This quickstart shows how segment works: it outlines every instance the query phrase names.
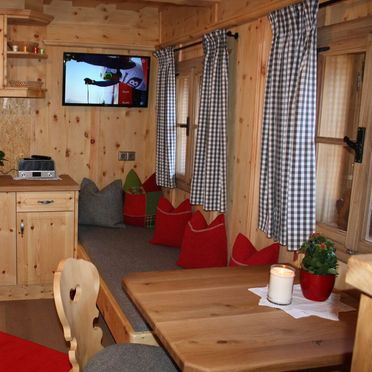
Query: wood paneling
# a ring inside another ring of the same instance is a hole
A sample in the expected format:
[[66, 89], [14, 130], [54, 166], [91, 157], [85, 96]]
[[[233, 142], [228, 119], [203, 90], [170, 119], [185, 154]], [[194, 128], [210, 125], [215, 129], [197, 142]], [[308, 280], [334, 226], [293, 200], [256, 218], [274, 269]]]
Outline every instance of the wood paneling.
[[[1, 249], [0, 254], [0, 285], [16, 285], [16, 233], [15, 235], [16, 227], [16, 198], [14, 192], [5, 192], [0, 194], [0, 206], [1, 210], [0, 219], [0, 245]], [[8, 213], [4, 213], [5, 210]]]
[[[263, 232], [257, 229], [258, 214], [259, 180], [261, 141], [261, 129], [263, 98], [266, 74], [266, 65], [271, 44], [271, 33], [268, 19], [264, 17], [232, 29], [233, 32], [239, 32], [239, 38], [236, 44], [236, 61], [229, 65], [235, 70], [233, 81], [234, 88], [231, 94], [233, 105], [229, 108], [230, 118], [228, 130], [228, 201], [227, 224], [229, 247], [230, 252], [236, 235], [240, 232], [248, 236], [258, 248], [262, 248], [270, 242]], [[251, 6], [256, 6], [255, 11], [283, 6], [284, 2], [273, 2], [269, 5], [261, 1], [248, 2], [241, 0], [221, 0], [214, 13], [210, 15], [210, 24], [205, 13], [199, 23], [194, 19], [188, 23], [188, 15], [175, 9], [162, 11], [161, 38], [162, 43], [170, 42], [184, 39], [189, 35], [195, 35], [199, 32], [235, 18], [242, 18], [249, 11]], [[328, 25], [371, 15], [371, 1], [365, 0], [350, 0], [340, 2], [320, 10], [319, 17], [319, 26]], [[174, 204], [179, 204], [188, 194], [181, 190], [172, 190], [169, 195]], [[280, 254], [280, 261], [293, 261], [293, 254], [282, 248]], [[187, 59], [187, 50], [182, 59]]]
[[[149, 108], [124, 108], [74, 107], [62, 106], [63, 51], [68, 51], [115, 54], [151, 55], [151, 51], [135, 50], [138, 44], [152, 48], [159, 42], [159, 28], [158, 9], [148, 8], [138, 11], [128, 11], [115, 9], [113, 5], [101, 5], [96, 8], [73, 7], [71, 1], [54, 0], [44, 7], [44, 12], [56, 18], [46, 29], [16, 25], [11, 26], [10, 35], [13, 40], [37, 40], [41, 43], [44, 38], [70, 43], [68, 48], [61, 45], [45, 45], [48, 60], [11, 60], [8, 70], [11, 77], [18, 80], [34, 80], [39, 79], [46, 82], [46, 99], [0, 99], [0, 105], [2, 112], [0, 123], [0, 149], [4, 151], [9, 160], [1, 170], [6, 171], [17, 167], [17, 159], [32, 154], [43, 154], [52, 156], [55, 161], [58, 174], [68, 173], [79, 183], [83, 177], [90, 177], [102, 187], [116, 178], [122, 179], [131, 168], [136, 168], [142, 180], [154, 171], [155, 137], [155, 94], [156, 62], [152, 57], [150, 71]], [[117, 161], [119, 150], [136, 151], [136, 161], [122, 162]], [[120, 44], [125, 44], [126, 48], [118, 49]], [[87, 43], [92, 47], [78, 47]], [[101, 48], [93, 47], [96, 42]], [[110, 45], [115, 45], [115, 49], [110, 49]]]
[[48, 26], [48, 39], [56, 40], [71, 41], [77, 42], [77, 44], [87, 42], [112, 44], [139, 44], [153, 46], [159, 42], [159, 23], [158, 10], [155, 8], [146, 8], [136, 11], [128, 11], [117, 9], [114, 5], [106, 4], [95, 7], [73, 7], [71, 2], [56, 0], [44, 7], [45, 13], [55, 16], [54, 21]]

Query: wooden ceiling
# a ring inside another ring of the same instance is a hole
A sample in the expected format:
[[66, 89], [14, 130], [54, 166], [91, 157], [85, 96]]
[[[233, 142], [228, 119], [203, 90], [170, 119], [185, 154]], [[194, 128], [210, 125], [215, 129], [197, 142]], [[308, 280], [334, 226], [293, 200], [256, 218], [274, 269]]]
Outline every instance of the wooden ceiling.
[[[111, 4], [115, 5], [120, 9], [139, 9], [147, 7], [154, 7], [158, 8], [171, 6], [174, 7], [209, 7], [220, 2], [220, 0], [71, 0], [73, 6], [80, 7], [95, 7], [104, 4]], [[53, 0], [43, 0], [43, 4], [50, 4]]]

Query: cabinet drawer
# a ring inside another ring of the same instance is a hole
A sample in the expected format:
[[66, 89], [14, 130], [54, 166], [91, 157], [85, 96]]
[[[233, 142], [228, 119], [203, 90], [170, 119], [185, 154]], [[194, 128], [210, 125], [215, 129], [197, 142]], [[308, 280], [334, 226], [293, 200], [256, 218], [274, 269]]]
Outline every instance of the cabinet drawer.
[[74, 210], [74, 191], [62, 191], [60, 192], [17, 192], [17, 212], [42, 211], [65, 211]]

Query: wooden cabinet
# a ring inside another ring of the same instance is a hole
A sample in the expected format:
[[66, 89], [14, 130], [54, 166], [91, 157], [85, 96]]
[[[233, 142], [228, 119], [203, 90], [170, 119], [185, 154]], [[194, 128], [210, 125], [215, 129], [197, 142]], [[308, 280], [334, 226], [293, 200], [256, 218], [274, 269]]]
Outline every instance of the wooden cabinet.
[[16, 285], [16, 201], [14, 192], [0, 192], [0, 285]]
[[45, 96], [45, 89], [43, 89], [43, 83], [45, 86], [45, 66], [46, 54], [34, 53], [27, 48], [16, 51], [11, 50], [10, 45], [11, 42], [36, 42], [41, 46], [46, 30], [46, 25], [50, 23], [53, 17], [45, 14], [30, 10], [0, 9], [0, 48], [2, 56], [0, 62], [0, 97], [20, 97], [41, 98]]
[[16, 181], [7, 176], [0, 176], [0, 238], [0, 299], [29, 298], [47, 298], [52, 296], [52, 289], [53, 273], [61, 259], [76, 255], [77, 239], [77, 206], [79, 186], [68, 176], [61, 176], [61, 181], [25, 180]]

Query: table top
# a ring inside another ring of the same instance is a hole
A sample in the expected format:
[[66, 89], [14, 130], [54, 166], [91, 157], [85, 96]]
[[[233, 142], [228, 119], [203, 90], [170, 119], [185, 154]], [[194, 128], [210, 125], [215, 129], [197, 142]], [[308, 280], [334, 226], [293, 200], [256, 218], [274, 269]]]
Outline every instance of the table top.
[[[250, 267], [218, 268], [141, 273], [132, 273], [123, 278], [123, 287], [151, 327], [155, 334], [181, 369], [188, 371], [233, 371], [252, 370], [289, 370], [342, 364], [350, 360], [353, 347], [357, 311], [344, 312], [339, 314], [340, 321], [332, 321], [313, 316], [299, 319], [295, 319], [278, 309], [258, 305], [259, 297], [248, 291], [248, 288], [266, 286], [269, 279], [269, 266], [252, 266]], [[346, 295], [343, 302], [356, 306], [358, 302]]]
[[69, 175], [60, 175], [60, 180], [33, 179], [28, 179], [14, 180], [12, 176], [8, 175], [0, 175], [0, 192], [10, 192], [39, 191], [78, 191], [80, 187]]

